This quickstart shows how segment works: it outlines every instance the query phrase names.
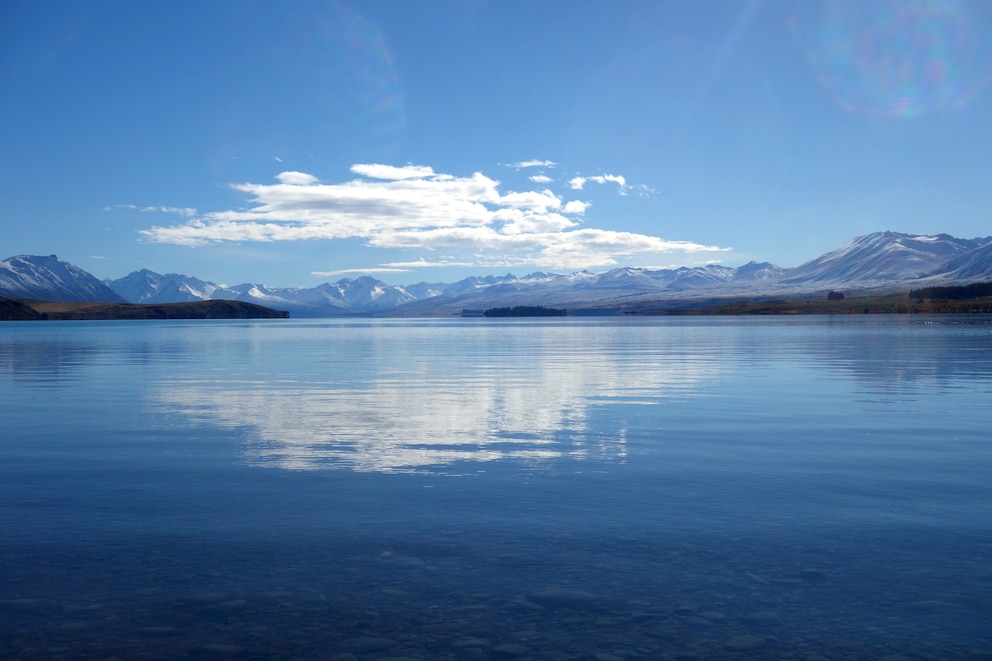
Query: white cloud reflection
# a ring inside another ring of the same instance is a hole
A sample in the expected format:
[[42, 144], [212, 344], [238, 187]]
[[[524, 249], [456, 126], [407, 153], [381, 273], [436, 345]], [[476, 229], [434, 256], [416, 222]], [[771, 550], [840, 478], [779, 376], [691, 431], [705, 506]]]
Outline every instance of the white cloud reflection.
[[[492, 339], [479, 344], [481, 354], [466, 356], [473, 348], [460, 347], [452, 359], [433, 351], [411, 359], [407, 348], [373, 338], [354, 354], [354, 363], [327, 367], [338, 375], [329, 379], [233, 380], [226, 376], [215, 382], [165, 383], [156, 400], [167, 409], [231, 429], [246, 430], [244, 455], [250, 464], [294, 470], [347, 469], [364, 472], [469, 472], [496, 460], [515, 459], [548, 466], [558, 461], [623, 461], [627, 451], [627, 420], [634, 404], [653, 405], [664, 399], [693, 396], [700, 382], [716, 376], [718, 364], [678, 355], [633, 358], [576, 353], [550, 345], [528, 355], [502, 355], [489, 355]], [[533, 337], [523, 345], [533, 349]]]

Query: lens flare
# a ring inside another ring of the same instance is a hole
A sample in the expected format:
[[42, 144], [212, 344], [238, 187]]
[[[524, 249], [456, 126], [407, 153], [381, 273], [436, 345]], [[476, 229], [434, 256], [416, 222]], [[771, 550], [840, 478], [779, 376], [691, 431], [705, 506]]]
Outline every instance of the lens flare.
[[328, 65], [343, 69], [343, 80], [354, 129], [364, 135], [388, 152], [395, 147], [407, 125], [405, 102], [399, 74], [385, 34], [375, 21], [339, 3], [333, 3], [332, 19], [315, 27], [319, 38], [313, 41], [313, 49], [330, 48], [338, 57]]
[[933, 112], [961, 108], [992, 81], [992, 4], [960, 0], [822, 0], [798, 3], [791, 20], [791, 26], [820, 82], [839, 105], [849, 111], [889, 117], [914, 117]]

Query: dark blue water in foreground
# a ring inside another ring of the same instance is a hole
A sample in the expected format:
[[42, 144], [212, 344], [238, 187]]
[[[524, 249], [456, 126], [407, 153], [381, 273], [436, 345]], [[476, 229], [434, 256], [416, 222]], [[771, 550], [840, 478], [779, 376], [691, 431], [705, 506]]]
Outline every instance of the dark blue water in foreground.
[[992, 328], [987, 317], [868, 316], [853, 318], [600, 319], [6, 323], [0, 326], [0, 658], [550, 659], [929, 659], [992, 658]]

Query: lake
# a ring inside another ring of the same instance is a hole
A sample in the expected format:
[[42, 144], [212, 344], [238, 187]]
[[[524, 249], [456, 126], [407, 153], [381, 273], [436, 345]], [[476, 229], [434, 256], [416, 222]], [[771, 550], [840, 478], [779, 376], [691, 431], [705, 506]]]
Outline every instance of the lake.
[[611, 661], [633, 659], [990, 659], [992, 654], [992, 328], [988, 316], [862, 316], [852, 317], [701, 318], [397, 319], [129, 322], [10, 322], [0, 325], [0, 657], [24, 659], [236, 658]]

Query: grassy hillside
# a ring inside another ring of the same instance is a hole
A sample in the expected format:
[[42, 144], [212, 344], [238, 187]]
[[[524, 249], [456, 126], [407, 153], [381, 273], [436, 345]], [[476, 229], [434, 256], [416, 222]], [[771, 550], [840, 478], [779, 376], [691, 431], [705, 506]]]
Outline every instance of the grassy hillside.
[[0, 320], [127, 320], [150, 319], [240, 319], [287, 318], [289, 313], [246, 302], [222, 300], [163, 304], [117, 304], [97, 302], [56, 302], [0, 298]]

